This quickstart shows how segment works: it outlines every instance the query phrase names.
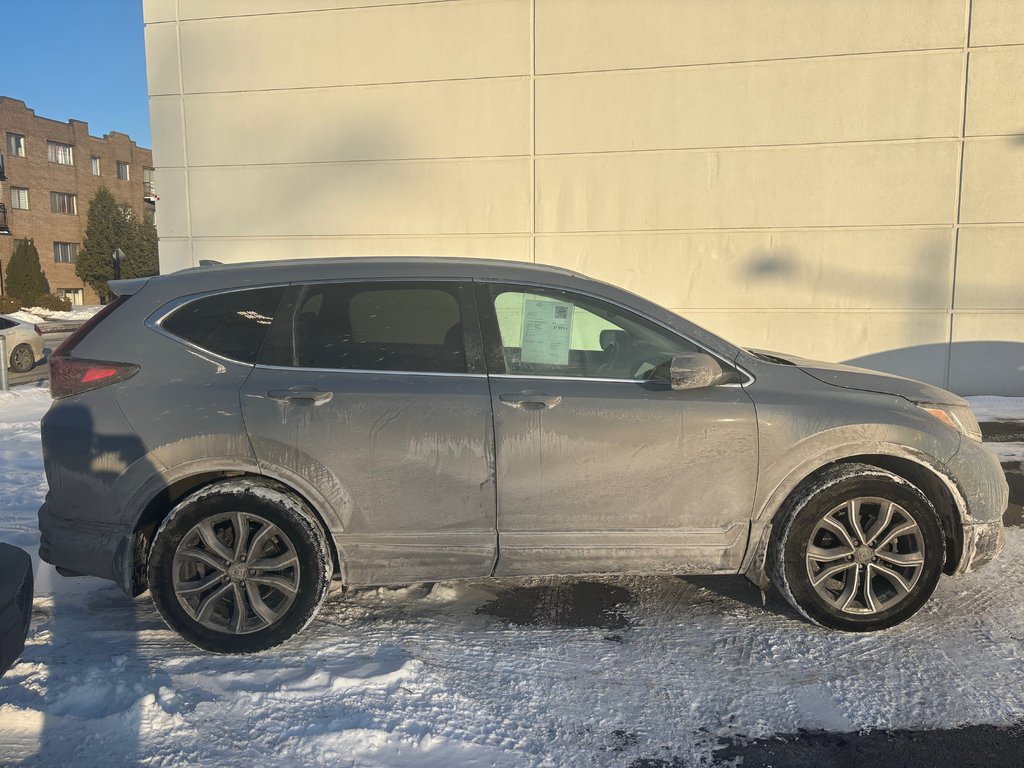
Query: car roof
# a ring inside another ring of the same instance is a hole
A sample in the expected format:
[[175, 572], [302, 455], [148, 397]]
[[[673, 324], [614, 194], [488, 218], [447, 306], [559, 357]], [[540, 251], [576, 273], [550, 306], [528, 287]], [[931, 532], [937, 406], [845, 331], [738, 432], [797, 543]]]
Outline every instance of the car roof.
[[184, 294], [202, 291], [304, 281], [319, 281], [339, 279], [484, 279], [548, 283], [565, 286], [599, 282], [578, 273], [559, 267], [519, 261], [465, 257], [414, 256], [410, 257], [317, 257], [283, 260], [272, 260], [223, 264], [209, 263], [154, 277], [110, 281], [109, 285], [115, 295], [122, 296], [135, 294], [147, 285], [160, 294]]
[[524, 271], [565, 276], [585, 277], [579, 273], [560, 267], [513, 260], [466, 257], [407, 256], [399, 257], [353, 256], [349, 257], [318, 257], [226, 263], [208, 262], [199, 266], [183, 269], [171, 274], [178, 275], [201, 273], [207, 274], [226, 272], [271, 270], [276, 269], [295, 269], [303, 272], [361, 267], [379, 267], [383, 277], [390, 271], [405, 273], [410, 269], [422, 269], [434, 273], [448, 273], [461, 276], [493, 276], [496, 270], [520, 272]]

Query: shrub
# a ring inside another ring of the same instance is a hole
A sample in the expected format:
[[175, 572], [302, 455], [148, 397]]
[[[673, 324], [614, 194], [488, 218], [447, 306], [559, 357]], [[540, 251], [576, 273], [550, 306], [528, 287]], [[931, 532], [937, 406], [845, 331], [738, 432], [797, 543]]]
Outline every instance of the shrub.
[[33, 305], [39, 296], [46, 293], [48, 289], [45, 277], [42, 271], [37, 250], [32, 240], [19, 240], [6, 269], [6, 292], [22, 301], [25, 305]]
[[14, 297], [3, 295], [5, 296], [0, 296], [0, 314], [8, 314], [22, 309], [22, 305], [21, 301]]
[[41, 294], [33, 305], [37, 307], [53, 311], [68, 311], [72, 309], [72, 303], [70, 299], [52, 294]]

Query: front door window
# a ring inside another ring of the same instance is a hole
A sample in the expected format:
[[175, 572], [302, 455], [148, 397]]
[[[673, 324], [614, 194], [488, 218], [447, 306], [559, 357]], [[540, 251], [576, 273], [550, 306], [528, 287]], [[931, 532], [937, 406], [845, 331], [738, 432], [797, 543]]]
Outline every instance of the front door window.
[[491, 293], [501, 344], [500, 362], [507, 374], [526, 376], [551, 376], [635, 380], [668, 379], [668, 364], [676, 353], [700, 351], [694, 344], [632, 313], [605, 302], [565, 291], [492, 285]]

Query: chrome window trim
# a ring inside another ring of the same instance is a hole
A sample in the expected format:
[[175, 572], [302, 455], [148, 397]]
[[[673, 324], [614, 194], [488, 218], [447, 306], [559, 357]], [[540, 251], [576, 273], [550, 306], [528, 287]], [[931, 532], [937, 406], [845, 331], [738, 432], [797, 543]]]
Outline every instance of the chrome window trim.
[[385, 375], [420, 376], [468, 378], [487, 378], [487, 374], [446, 372], [435, 372], [365, 369], [343, 368], [319, 368], [288, 366], [281, 366], [262, 364], [257, 364], [253, 367], [258, 369], [282, 371], [300, 371], [320, 373], [331, 373]]
[[[538, 379], [564, 381], [578, 381], [612, 383], [639, 384], [660, 383], [668, 386], [669, 382], [659, 379], [635, 379], [563, 376], [522, 374], [491, 374], [490, 378], [501, 379]], [[745, 386], [739, 382], [716, 385], [714, 387], [728, 387], [733, 388]]]
[[[578, 288], [566, 288], [538, 282], [500, 278], [499, 279], [475, 278], [475, 282], [526, 287], [532, 286], [571, 293], [577, 293], [610, 304], [642, 318], [683, 339], [709, 354], [720, 363], [738, 371], [746, 377], [745, 381], [730, 384], [718, 385], [725, 387], [745, 387], [754, 382], [755, 378], [750, 372], [735, 362], [727, 360], [723, 355], [660, 321], [650, 317], [634, 308], [613, 299]], [[517, 375], [518, 378], [564, 378], [572, 380], [580, 380], [584, 377], [528, 376]], [[634, 382], [647, 380], [629, 379], [588, 379], [596, 381], [601, 380]]]
[[[440, 372], [338, 368], [316, 368], [292, 366], [278, 366], [246, 362], [231, 358], [200, 346], [165, 329], [162, 324], [169, 316], [182, 307], [195, 301], [212, 296], [243, 291], [276, 288], [288, 288], [295, 285], [331, 284], [345, 282], [419, 282], [405, 278], [347, 278], [345, 279], [332, 279], [279, 282], [211, 290], [179, 297], [164, 304], [149, 316], [145, 322], [146, 327], [193, 350], [233, 364], [266, 370], [303, 371], [319, 373], [344, 373], [477, 378], [487, 378], [487, 374], [472, 373]], [[472, 280], [468, 278], [451, 278], [439, 277], [428, 279], [434, 282], [458, 282], [472, 284]]]
[[200, 346], [165, 329], [162, 324], [172, 313], [184, 306], [197, 300], [211, 296], [250, 290], [256, 290], [274, 288], [286, 288], [292, 283], [288, 282], [276, 282], [274, 283], [212, 290], [178, 297], [162, 305], [148, 317], [145, 322], [146, 327], [191, 349], [224, 361], [252, 368], [255, 364], [234, 359]]
[[316, 284], [347, 282], [444, 282], [487, 283], [527, 287], [535, 287], [578, 294], [607, 303], [634, 314], [704, 350], [718, 361], [740, 372], [747, 380], [717, 386], [746, 388], [756, 380], [752, 374], [737, 363], [728, 360], [719, 353], [662, 322], [616, 300], [575, 287], [569, 288], [529, 280], [509, 279], [470, 278], [453, 276], [434, 276], [426, 278], [392, 277], [382, 278], [362, 277], [285, 281], [217, 289], [182, 296], [165, 303], [145, 320], [146, 327], [189, 348], [234, 364], [276, 370], [365, 373], [395, 375], [513, 378], [529, 378], [574, 381], [587, 381], [613, 383], [644, 383], [652, 380], [538, 375], [400, 371], [363, 369], [305, 368], [286, 366], [270, 366], [236, 360], [204, 348], [167, 331], [161, 324], [175, 311], [188, 303], [210, 296], [243, 291]]

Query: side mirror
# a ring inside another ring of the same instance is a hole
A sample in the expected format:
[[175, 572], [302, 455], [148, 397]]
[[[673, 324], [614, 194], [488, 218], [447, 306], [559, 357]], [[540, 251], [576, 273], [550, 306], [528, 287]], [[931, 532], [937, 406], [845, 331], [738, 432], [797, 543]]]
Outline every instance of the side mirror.
[[671, 389], [676, 390], [688, 390], [704, 388], [724, 383], [728, 380], [729, 376], [723, 370], [719, 363], [710, 355], [702, 353], [682, 353], [672, 357], [670, 371]]

